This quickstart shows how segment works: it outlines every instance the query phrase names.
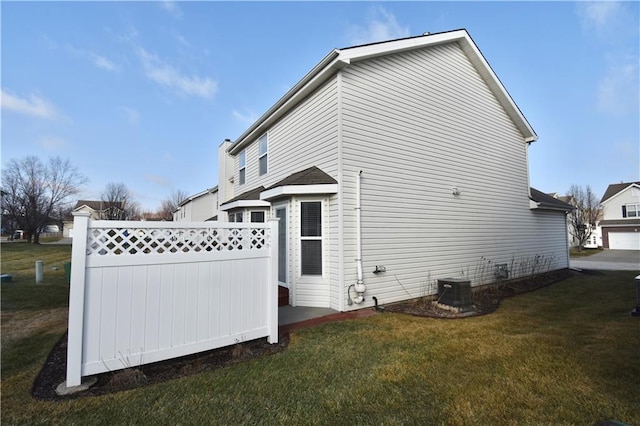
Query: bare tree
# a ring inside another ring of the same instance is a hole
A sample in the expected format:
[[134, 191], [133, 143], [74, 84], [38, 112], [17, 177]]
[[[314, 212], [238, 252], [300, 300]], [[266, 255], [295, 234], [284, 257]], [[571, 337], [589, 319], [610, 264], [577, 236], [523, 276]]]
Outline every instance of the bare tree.
[[140, 218], [140, 209], [138, 203], [134, 200], [131, 192], [124, 183], [119, 183], [110, 182], [106, 186], [100, 196], [102, 205], [101, 212], [101, 219], [106, 220], [134, 220]]
[[580, 251], [585, 244], [595, 228], [600, 208], [598, 200], [588, 184], [585, 188], [578, 185], [572, 185], [567, 193], [569, 203], [577, 208], [568, 214], [569, 227], [569, 231], [573, 238], [576, 245]]
[[62, 215], [66, 211], [71, 200], [69, 198], [79, 192], [80, 188], [88, 180], [68, 160], [64, 160], [59, 157], [50, 157], [48, 163], [43, 163], [37, 156], [28, 156], [20, 160], [11, 159], [2, 172], [2, 210], [8, 219], [18, 227], [24, 230], [28, 241], [38, 244], [40, 233], [50, 222], [60, 220]]
[[159, 217], [165, 220], [169, 221], [173, 220], [173, 213], [178, 207], [188, 196], [186, 192], [181, 190], [174, 190], [167, 198], [162, 201], [161, 206], [157, 213]]

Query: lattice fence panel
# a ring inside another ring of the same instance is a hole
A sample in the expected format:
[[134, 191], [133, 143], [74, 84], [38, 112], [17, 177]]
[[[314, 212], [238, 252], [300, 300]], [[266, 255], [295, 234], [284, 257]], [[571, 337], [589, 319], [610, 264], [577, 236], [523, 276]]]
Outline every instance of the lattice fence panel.
[[268, 248], [270, 233], [269, 228], [202, 228], [196, 229], [150, 228], [89, 228], [87, 236], [87, 255], [91, 256], [178, 253], [196, 253], [201, 252], [251, 250]]

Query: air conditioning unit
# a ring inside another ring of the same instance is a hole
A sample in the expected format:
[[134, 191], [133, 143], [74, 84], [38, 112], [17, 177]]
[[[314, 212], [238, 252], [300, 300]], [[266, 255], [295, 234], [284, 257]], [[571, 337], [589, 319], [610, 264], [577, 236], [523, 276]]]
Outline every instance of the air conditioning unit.
[[460, 312], [464, 312], [472, 310], [471, 289], [471, 282], [465, 279], [451, 278], [447, 278], [445, 279], [438, 279], [438, 303], [452, 307]]

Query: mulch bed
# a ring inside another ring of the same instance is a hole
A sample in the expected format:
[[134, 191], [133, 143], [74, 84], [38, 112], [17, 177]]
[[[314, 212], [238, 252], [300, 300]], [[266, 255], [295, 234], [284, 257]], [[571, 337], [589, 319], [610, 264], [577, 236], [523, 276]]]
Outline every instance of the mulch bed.
[[280, 334], [278, 344], [269, 344], [266, 338], [259, 339], [184, 357], [97, 375], [97, 383], [86, 391], [64, 396], [56, 395], [55, 388], [66, 380], [67, 334], [63, 335], [47, 358], [33, 385], [32, 394], [34, 398], [42, 400], [57, 401], [89, 396], [98, 396], [162, 382], [236, 364], [255, 358], [273, 354], [284, 350], [289, 342], [289, 335], [287, 331]]
[[472, 309], [465, 312], [457, 312], [440, 308], [433, 303], [433, 297], [414, 299], [385, 306], [384, 310], [388, 312], [404, 313], [416, 316], [455, 319], [488, 314], [494, 312], [499, 306], [502, 299], [536, 290], [573, 276], [576, 272], [566, 269], [539, 274], [531, 277], [506, 281], [498, 285], [490, 285], [480, 288], [473, 289], [472, 300]]
[[[377, 314], [373, 309], [362, 309], [309, 320], [280, 328], [279, 343], [273, 345], [268, 343], [266, 338], [259, 339], [192, 355], [137, 367], [105, 373], [97, 375], [97, 383], [86, 391], [64, 396], [56, 395], [55, 388], [66, 380], [67, 333], [61, 337], [47, 358], [33, 385], [32, 397], [42, 400], [57, 401], [89, 396], [98, 396], [162, 382], [236, 364], [248, 360], [281, 352], [288, 346], [290, 330], [322, 324], [327, 322], [366, 317]], [[526, 279], [508, 281], [499, 286], [488, 286], [474, 291], [472, 298], [473, 311], [457, 313], [434, 306], [429, 298], [416, 299], [381, 307], [381, 311], [411, 314], [418, 316], [440, 318], [461, 318], [491, 313], [497, 309], [502, 299], [538, 289], [573, 276], [576, 272], [567, 269], [534, 276]]]

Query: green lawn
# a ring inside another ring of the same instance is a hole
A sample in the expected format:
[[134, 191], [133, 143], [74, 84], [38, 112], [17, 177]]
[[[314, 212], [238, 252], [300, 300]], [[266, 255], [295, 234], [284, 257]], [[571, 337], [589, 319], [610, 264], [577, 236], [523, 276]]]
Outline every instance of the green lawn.
[[[60, 311], [57, 293], [65, 289], [62, 278], [54, 276], [42, 286], [16, 282], [10, 292], [2, 288], [2, 423], [142, 424], [453, 424], [579, 424], [590, 425], [609, 419], [640, 425], [640, 391], [637, 384], [639, 375], [640, 319], [629, 316], [635, 304], [634, 272], [609, 272], [603, 275], [578, 276], [532, 293], [505, 300], [495, 314], [458, 320], [439, 320], [387, 313], [368, 318], [332, 323], [293, 332], [289, 347], [283, 352], [230, 367], [112, 395], [59, 402], [34, 401], [28, 393], [48, 351], [65, 330], [64, 324], [55, 322], [20, 333], [20, 337], [6, 340], [5, 305], [11, 314], [24, 316], [26, 325], [34, 314]], [[2, 269], [14, 268], [13, 248], [3, 244]], [[39, 302], [26, 303], [25, 293]], [[18, 256], [30, 256], [28, 249]], [[48, 300], [39, 293], [50, 293]], [[12, 365], [5, 369], [7, 357]]]

